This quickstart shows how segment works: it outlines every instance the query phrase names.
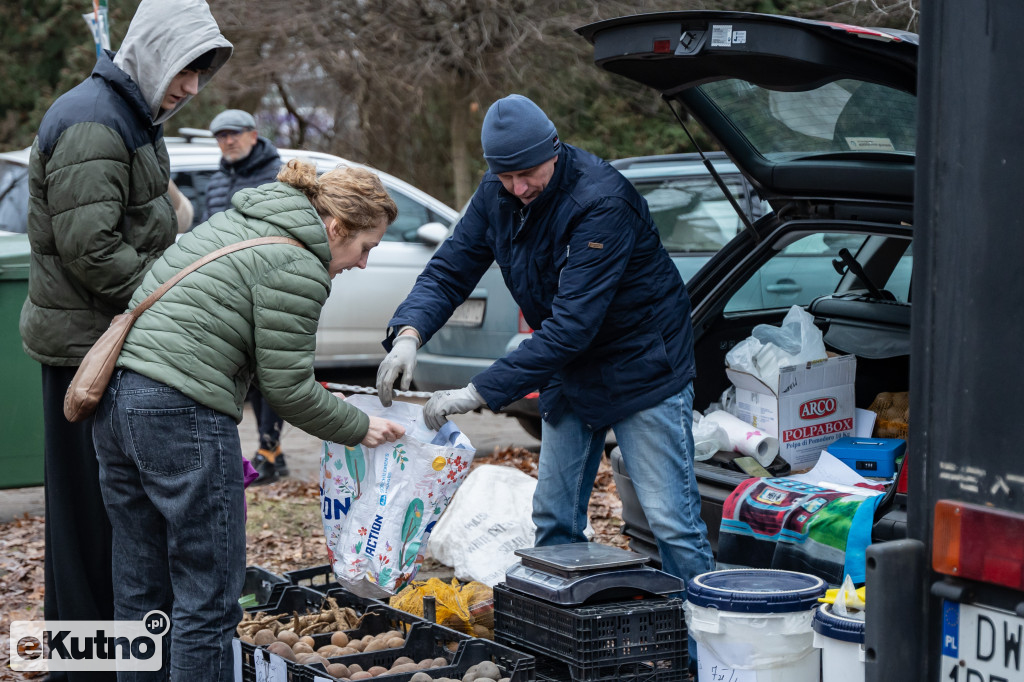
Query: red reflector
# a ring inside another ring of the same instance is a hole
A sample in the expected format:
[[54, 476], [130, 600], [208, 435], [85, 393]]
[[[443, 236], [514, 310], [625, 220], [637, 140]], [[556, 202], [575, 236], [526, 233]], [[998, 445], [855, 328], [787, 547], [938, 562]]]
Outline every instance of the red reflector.
[[904, 458], [897, 481], [897, 493], [907, 494], [908, 480], [909, 452], [904, 455]]
[[668, 39], [655, 39], [653, 45], [653, 52], [655, 53], [666, 54], [671, 52], [671, 41]]
[[539, 392], [533, 392], [529, 393], [523, 398], [526, 399], [535, 399], [539, 398]]
[[941, 499], [935, 506], [933, 554], [932, 559], [933, 569], [937, 572], [958, 577], [1006, 587], [1016, 590], [1024, 590], [1024, 543], [1020, 542], [1024, 534], [1024, 515], [982, 506]]
[[527, 323], [520, 309], [518, 313], [518, 333], [525, 334], [530, 334], [534, 331]]

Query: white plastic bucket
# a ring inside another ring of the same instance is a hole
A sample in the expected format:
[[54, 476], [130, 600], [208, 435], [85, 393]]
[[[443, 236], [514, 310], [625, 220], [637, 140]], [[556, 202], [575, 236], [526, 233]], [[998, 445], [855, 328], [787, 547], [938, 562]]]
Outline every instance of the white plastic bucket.
[[697, 644], [698, 682], [712, 682], [723, 679], [738, 682], [820, 682], [820, 651], [813, 646], [812, 618], [817, 599], [825, 593], [827, 586], [824, 580], [808, 574], [766, 569], [736, 569], [704, 573], [690, 581], [684, 606], [688, 631]]
[[814, 647], [821, 649], [822, 682], [865, 682], [864, 621], [835, 614], [831, 604], [821, 604], [815, 613], [812, 624], [814, 632]]

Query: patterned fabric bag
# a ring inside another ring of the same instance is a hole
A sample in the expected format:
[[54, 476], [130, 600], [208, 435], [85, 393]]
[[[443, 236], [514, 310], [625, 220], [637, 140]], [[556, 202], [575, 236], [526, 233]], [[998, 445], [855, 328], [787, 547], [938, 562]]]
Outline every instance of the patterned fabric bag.
[[391, 596], [407, 585], [415, 576], [422, 562], [429, 534], [468, 472], [475, 452], [467, 437], [450, 421], [438, 432], [431, 430], [422, 422], [422, 408], [417, 404], [397, 401], [389, 408], [384, 408], [376, 396], [353, 395], [347, 401], [370, 415], [389, 419], [405, 427], [407, 435], [398, 441], [373, 448], [324, 443], [320, 472], [321, 511], [329, 558], [336, 576], [343, 587], [359, 595], [377, 598]]

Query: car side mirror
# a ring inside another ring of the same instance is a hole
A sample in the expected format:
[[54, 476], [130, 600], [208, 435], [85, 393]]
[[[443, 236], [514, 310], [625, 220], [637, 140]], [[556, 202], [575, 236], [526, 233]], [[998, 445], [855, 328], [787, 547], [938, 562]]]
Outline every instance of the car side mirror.
[[427, 244], [434, 246], [439, 244], [447, 238], [448, 234], [448, 227], [438, 222], [431, 222], [422, 225], [417, 229], [416, 233], [419, 240]]

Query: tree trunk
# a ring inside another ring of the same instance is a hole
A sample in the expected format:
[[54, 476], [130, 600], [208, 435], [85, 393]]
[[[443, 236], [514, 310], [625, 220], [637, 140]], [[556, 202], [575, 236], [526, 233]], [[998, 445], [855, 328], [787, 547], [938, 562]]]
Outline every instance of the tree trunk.
[[451, 92], [450, 138], [454, 193], [455, 201], [454, 207], [459, 210], [471, 197], [473, 190], [471, 183], [467, 143], [470, 132], [470, 111], [471, 91], [464, 76], [457, 76]]

